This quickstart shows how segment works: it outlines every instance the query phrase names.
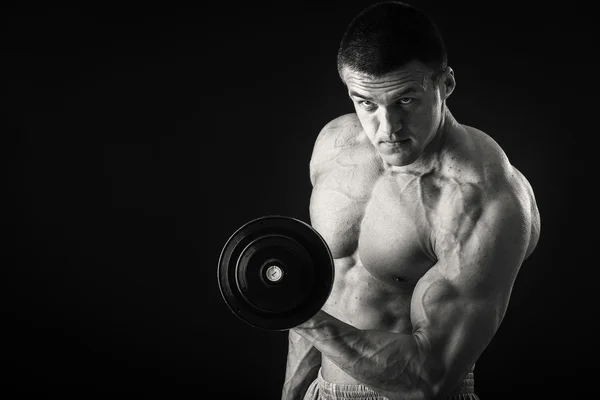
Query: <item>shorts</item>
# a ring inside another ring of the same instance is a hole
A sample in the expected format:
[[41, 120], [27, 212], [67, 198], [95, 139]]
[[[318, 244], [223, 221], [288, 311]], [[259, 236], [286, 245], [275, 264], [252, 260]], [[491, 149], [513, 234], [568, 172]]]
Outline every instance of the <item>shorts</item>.
[[[364, 385], [358, 384], [335, 384], [324, 380], [322, 374], [321, 369], [319, 369], [318, 376], [310, 385], [304, 397], [304, 400], [336, 400], [343, 399], [366, 400], [389, 400], [381, 395]], [[479, 400], [479, 398], [474, 392], [474, 376], [473, 372], [469, 372], [461, 383], [445, 400]]]

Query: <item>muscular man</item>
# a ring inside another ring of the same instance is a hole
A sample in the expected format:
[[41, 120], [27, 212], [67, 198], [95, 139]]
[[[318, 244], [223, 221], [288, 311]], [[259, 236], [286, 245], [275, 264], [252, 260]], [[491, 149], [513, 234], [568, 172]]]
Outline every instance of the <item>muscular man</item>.
[[310, 176], [313, 187], [310, 205], [311, 224], [329, 244], [335, 260], [335, 280], [329, 300], [314, 318], [289, 331], [289, 346], [283, 400], [352, 398], [375, 399], [410, 399], [477, 398], [473, 391], [473, 368], [478, 358], [491, 341], [506, 312], [513, 284], [524, 260], [534, 251], [540, 232], [540, 219], [531, 185], [492, 138], [478, 129], [457, 122], [445, 103], [456, 87], [453, 70], [448, 66], [444, 43], [433, 21], [414, 8], [394, 1], [369, 6], [351, 22], [342, 40], [338, 55], [338, 70], [357, 112], [330, 121], [318, 135], [310, 164]]

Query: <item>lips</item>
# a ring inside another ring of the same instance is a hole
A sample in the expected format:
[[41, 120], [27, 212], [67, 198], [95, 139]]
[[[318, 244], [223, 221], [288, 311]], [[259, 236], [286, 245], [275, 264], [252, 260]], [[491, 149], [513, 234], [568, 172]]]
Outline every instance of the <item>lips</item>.
[[385, 140], [381, 141], [379, 145], [382, 152], [389, 154], [407, 150], [410, 148], [411, 139], [406, 139], [390, 141]]
[[406, 142], [407, 142], [411, 139], [409, 138], [405, 138], [407, 139], [391, 140], [382, 140], [381, 143], [390, 144], [400, 144]]

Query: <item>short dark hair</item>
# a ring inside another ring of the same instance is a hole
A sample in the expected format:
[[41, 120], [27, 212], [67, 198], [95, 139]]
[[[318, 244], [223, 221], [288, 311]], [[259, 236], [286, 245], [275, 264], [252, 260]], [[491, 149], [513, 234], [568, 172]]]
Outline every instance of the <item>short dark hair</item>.
[[413, 6], [397, 1], [384, 1], [372, 5], [364, 9], [352, 20], [342, 38], [337, 57], [338, 71], [343, 80], [343, 68], [347, 67], [358, 72], [377, 77], [395, 70], [412, 61], [419, 61], [431, 68], [435, 80], [447, 67], [447, 54], [445, 45], [439, 29], [431, 18]]

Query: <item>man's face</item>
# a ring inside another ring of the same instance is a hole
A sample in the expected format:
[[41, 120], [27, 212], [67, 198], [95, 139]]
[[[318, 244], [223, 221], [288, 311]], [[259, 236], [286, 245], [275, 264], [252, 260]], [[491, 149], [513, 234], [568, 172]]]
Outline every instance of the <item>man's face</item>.
[[439, 80], [439, 84], [435, 84], [431, 77], [433, 71], [421, 63], [414, 61], [399, 69], [376, 78], [365, 75], [348, 68], [343, 68], [342, 75], [364, 131], [371, 142], [386, 162], [393, 166], [404, 166], [415, 162], [435, 135], [442, 120], [443, 102], [451, 92], [454, 82], [451, 70], [443, 74]]

